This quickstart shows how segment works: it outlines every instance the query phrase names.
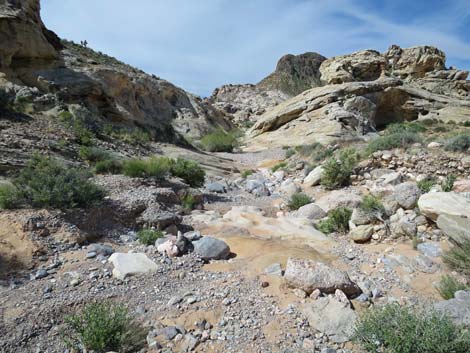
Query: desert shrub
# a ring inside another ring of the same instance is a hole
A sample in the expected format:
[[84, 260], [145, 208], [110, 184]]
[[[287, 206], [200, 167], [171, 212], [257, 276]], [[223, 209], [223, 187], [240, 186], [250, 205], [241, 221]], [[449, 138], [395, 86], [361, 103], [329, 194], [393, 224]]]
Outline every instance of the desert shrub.
[[415, 121], [416, 122], [412, 122], [406, 123], [408, 122], [398, 123], [393, 123], [387, 126], [386, 131], [387, 135], [406, 132], [419, 133], [425, 132], [427, 129], [424, 123]]
[[61, 111], [58, 115], [59, 122], [60, 121], [64, 123], [71, 122], [73, 119], [73, 115], [68, 111]]
[[352, 211], [345, 207], [339, 207], [329, 212], [327, 219], [321, 221], [318, 225], [318, 229], [323, 233], [327, 234], [335, 232], [339, 232], [346, 233], [349, 229], [349, 221], [352, 215]]
[[189, 211], [194, 210], [197, 204], [195, 197], [191, 194], [185, 194], [181, 199], [181, 204], [183, 208], [185, 211]]
[[328, 146], [325, 146], [319, 143], [314, 143], [314, 144], [299, 146], [296, 147], [297, 152], [302, 156], [311, 158], [313, 162], [320, 162], [331, 156], [332, 156], [333, 152], [332, 148]]
[[470, 120], [468, 120], [462, 123], [464, 124], [461, 124], [465, 127], [470, 127]]
[[98, 174], [118, 174], [122, 173], [123, 168], [123, 164], [122, 161], [115, 159], [111, 158], [106, 160], [98, 161], [94, 166], [94, 172]]
[[417, 182], [417, 186], [418, 186], [422, 193], [428, 193], [431, 189], [437, 183], [435, 178], [431, 177], [428, 177], [424, 179]]
[[447, 124], [452, 125], [456, 125], [457, 124], [456, 121], [452, 120], [447, 121]]
[[202, 138], [200, 142], [202, 147], [205, 151], [214, 152], [232, 152], [237, 145], [237, 137], [235, 132], [226, 132], [222, 129], [218, 129], [218, 130], [206, 135]]
[[151, 134], [147, 131], [140, 128], [135, 128], [131, 129], [116, 129], [112, 131], [109, 135], [117, 139], [129, 144], [135, 145], [139, 144], [144, 145], [149, 143], [152, 139]]
[[286, 152], [285, 156], [287, 157], [285, 158], [289, 158], [295, 155], [296, 153], [295, 149], [289, 148]]
[[249, 170], [246, 170], [241, 173], [241, 177], [245, 179], [249, 176], [253, 174], [255, 172], [251, 169], [247, 169]]
[[12, 183], [8, 182], [3, 182], [5, 183], [0, 183], [0, 209], [11, 209], [17, 207], [20, 202], [21, 196], [20, 198], [20, 194], [18, 190]]
[[72, 128], [75, 136], [79, 144], [86, 146], [92, 146], [95, 135], [84, 123], [79, 120], [75, 120], [73, 124], [72, 123]]
[[454, 277], [449, 275], [445, 275], [443, 276], [442, 276], [438, 285], [437, 289], [443, 299], [448, 300], [454, 298], [455, 291], [456, 292], [460, 290], [466, 290], [470, 288], [466, 285], [462, 283]]
[[441, 185], [444, 192], [448, 192], [452, 191], [454, 184], [456, 180], [457, 179], [455, 175], [449, 174], [451, 175], [447, 175], [445, 179], [442, 183]]
[[425, 119], [420, 121], [422, 125], [427, 126], [431, 126], [435, 125], [439, 123], [439, 120], [434, 118], [430, 118], [432, 119]]
[[468, 352], [470, 341], [469, 333], [462, 328], [455, 325], [449, 317], [428, 309], [414, 309], [396, 304], [388, 304], [382, 307], [370, 309], [361, 316], [356, 323], [354, 338], [367, 352], [408, 353], [442, 353], [446, 352], [461, 353]]
[[91, 173], [85, 170], [72, 167], [65, 166], [58, 161], [49, 157], [34, 156], [31, 160], [14, 181], [15, 185], [20, 192], [25, 201], [35, 207], [71, 208], [78, 207], [84, 207], [101, 200], [104, 194], [102, 189], [89, 180]]
[[90, 350], [99, 353], [104, 353], [109, 351], [128, 352], [135, 352], [140, 350], [144, 346], [145, 342], [146, 332], [140, 325], [135, 322], [133, 317], [129, 313], [128, 309], [121, 305], [106, 302], [101, 303], [94, 303], [86, 305], [81, 312], [70, 316], [65, 319], [65, 327], [62, 332], [62, 336], [64, 341], [69, 348], [77, 351]]
[[88, 162], [94, 163], [110, 159], [111, 157], [110, 153], [102, 149], [95, 147], [94, 147], [83, 146], [79, 148], [78, 156], [83, 160], [90, 161]]
[[21, 96], [15, 98], [12, 105], [12, 109], [17, 112], [22, 113], [26, 113], [30, 109], [31, 103], [31, 99], [27, 97]]
[[467, 239], [461, 243], [455, 244], [451, 249], [444, 253], [443, 257], [443, 261], [451, 268], [457, 271], [461, 272], [468, 277], [470, 277], [470, 240]]
[[160, 231], [158, 231], [150, 229], [144, 229], [139, 231], [138, 230], [137, 236], [139, 240], [139, 242], [143, 244], [148, 246], [150, 245], [154, 245], [156, 240], [163, 237], [163, 233]]
[[164, 157], [153, 157], [146, 159], [133, 159], [127, 160], [123, 162], [123, 173], [129, 177], [133, 177], [154, 178], [158, 180], [162, 180], [169, 175], [171, 168], [171, 159]]
[[205, 177], [205, 172], [196, 161], [188, 160], [182, 158], [178, 158], [170, 163], [170, 170], [172, 175], [180, 178], [184, 180], [188, 184], [192, 187], [200, 187], [204, 185]]
[[287, 206], [291, 210], [297, 210], [301, 207], [312, 202], [312, 201], [311, 197], [303, 193], [296, 193], [291, 196]]
[[364, 212], [368, 213], [369, 214], [375, 214], [382, 215], [385, 211], [385, 209], [382, 203], [378, 198], [374, 196], [369, 194], [370, 195], [365, 195], [362, 199], [360, 206], [360, 209]]
[[414, 235], [416, 236], [412, 236], [412, 247], [415, 251], [416, 250], [418, 249], [418, 245], [424, 242], [423, 241], [420, 237], [417, 236], [419, 235]]
[[321, 184], [329, 189], [333, 189], [344, 186], [348, 185], [350, 182], [350, 177], [355, 166], [357, 162], [358, 157], [356, 151], [351, 149], [340, 151], [339, 156], [330, 158], [323, 166], [324, 171], [323, 171], [321, 179]]
[[397, 132], [378, 137], [369, 142], [367, 147], [366, 152], [370, 154], [377, 151], [384, 150], [389, 150], [395, 148], [404, 148], [409, 146], [414, 143], [421, 142], [421, 138], [418, 133], [411, 131], [400, 131], [402, 132]]
[[470, 146], [470, 133], [463, 133], [458, 135], [457, 135], [448, 139], [445, 144], [445, 149], [449, 151], [459, 152], [464, 152], [469, 150]]
[[287, 163], [285, 162], [281, 162], [277, 164], [271, 168], [271, 170], [273, 173], [279, 170], [284, 169], [287, 167]]

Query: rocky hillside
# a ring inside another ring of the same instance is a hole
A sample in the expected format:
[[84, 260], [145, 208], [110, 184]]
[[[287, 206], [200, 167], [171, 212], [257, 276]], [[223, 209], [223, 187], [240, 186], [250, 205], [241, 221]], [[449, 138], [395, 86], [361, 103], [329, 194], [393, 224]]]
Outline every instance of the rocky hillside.
[[39, 0], [20, 1], [3, 1], [0, 10], [1, 41], [0, 48], [0, 63], [3, 74], [1, 88], [11, 100], [23, 100], [33, 104], [35, 112], [46, 112], [57, 108], [64, 109], [71, 104], [79, 104], [98, 120], [132, 127], [136, 126], [147, 129], [160, 141], [178, 141], [177, 135], [193, 138], [198, 137], [217, 127], [228, 129], [232, 126], [225, 118], [224, 113], [183, 90], [164, 80], [124, 64], [115, 59], [80, 45], [60, 40], [54, 33], [46, 29], [40, 18], [40, 9]]
[[249, 142], [258, 145], [283, 146], [295, 135], [295, 144], [303, 144], [317, 142], [330, 142], [339, 138], [354, 138], [373, 133], [392, 122], [432, 119], [447, 121], [463, 122], [470, 119], [470, 81], [466, 81], [469, 72], [445, 67], [445, 53], [433, 47], [425, 46], [403, 49], [394, 45], [385, 53], [368, 50], [324, 60], [319, 68], [323, 85], [306, 91], [268, 110], [257, 119], [250, 132], [250, 136], [257, 137]]

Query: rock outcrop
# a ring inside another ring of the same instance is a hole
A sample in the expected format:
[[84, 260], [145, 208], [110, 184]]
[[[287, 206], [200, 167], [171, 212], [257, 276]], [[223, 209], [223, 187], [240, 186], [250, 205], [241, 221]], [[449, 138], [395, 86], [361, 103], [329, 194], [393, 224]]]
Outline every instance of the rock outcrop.
[[375, 131], [392, 122], [409, 121], [434, 118], [444, 121], [452, 120], [459, 122], [470, 120], [470, 82], [466, 80], [469, 72], [453, 69], [447, 70], [445, 66], [445, 54], [437, 48], [425, 46], [404, 49], [393, 45], [388, 51], [382, 54], [376, 51], [368, 50], [324, 60], [319, 68], [324, 86], [312, 88], [270, 109], [260, 116], [249, 132], [250, 144], [254, 148], [267, 145], [276, 146], [310, 144], [315, 142], [329, 143], [335, 140], [360, 136]]
[[0, 5], [0, 66], [4, 74], [0, 83], [0, 89], [14, 98], [28, 90], [28, 99], [34, 103], [34, 111], [38, 112], [50, 110], [60, 104], [64, 105], [77, 104], [83, 106], [92, 116], [104, 122], [109, 122], [127, 127], [138, 127], [147, 129], [157, 140], [173, 142], [181, 140], [178, 136], [197, 138], [216, 128], [232, 129], [233, 125], [226, 119], [225, 113], [198, 97], [188, 93], [168, 82], [153, 75], [149, 75], [104, 54], [96, 52], [84, 46], [61, 40], [52, 32], [46, 29], [41, 20], [39, 0], [17, 1], [9, 0]]
[[215, 89], [209, 100], [212, 104], [234, 117], [232, 120], [241, 125], [245, 125], [256, 120], [258, 116], [282, 102], [310, 88], [320, 86], [321, 84], [319, 67], [326, 58], [317, 53], [308, 52], [300, 55], [285, 55], [277, 63], [276, 70], [257, 84], [226, 85]]

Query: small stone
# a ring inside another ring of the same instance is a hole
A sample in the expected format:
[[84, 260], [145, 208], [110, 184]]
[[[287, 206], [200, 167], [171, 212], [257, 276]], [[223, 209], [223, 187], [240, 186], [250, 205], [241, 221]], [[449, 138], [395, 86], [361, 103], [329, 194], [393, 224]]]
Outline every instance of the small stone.
[[266, 268], [265, 268], [264, 272], [269, 275], [278, 276], [282, 276], [282, 269], [281, 264], [277, 263], [274, 263]]
[[94, 251], [89, 251], [88, 253], [87, 251], [86, 258], [89, 259], [93, 258], [97, 256], [97, 253]]
[[263, 288], [267, 288], [269, 286], [269, 282], [265, 281], [261, 282], [261, 287]]
[[307, 297], [307, 293], [301, 289], [297, 288], [293, 290], [293, 293], [299, 298], [303, 299]]
[[314, 300], [318, 299], [321, 295], [321, 291], [319, 289], [315, 289], [310, 295], [309, 297]]
[[44, 269], [38, 269], [34, 277], [36, 280], [44, 278], [48, 276], [50, 274]]

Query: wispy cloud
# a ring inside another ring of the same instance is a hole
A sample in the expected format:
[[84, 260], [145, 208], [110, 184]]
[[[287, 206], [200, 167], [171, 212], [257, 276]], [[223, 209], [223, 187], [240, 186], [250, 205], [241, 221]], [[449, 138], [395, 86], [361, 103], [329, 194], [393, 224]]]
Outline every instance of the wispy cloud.
[[333, 56], [368, 48], [384, 51], [391, 43], [406, 46], [429, 44], [442, 48], [448, 55], [448, 64], [470, 66], [470, 11], [467, 0], [424, 0], [411, 3], [407, 0], [382, 1], [370, 0], [173, 0], [141, 0], [132, 2], [109, 0], [42, 0], [42, 13], [45, 24], [63, 37], [77, 41], [87, 39], [91, 46], [166, 79], [190, 91], [206, 96], [216, 87], [225, 83], [257, 82], [273, 70], [279, 57], [287, 53], [297, 54], [307, 51], [316, 51], [326, 56]]

